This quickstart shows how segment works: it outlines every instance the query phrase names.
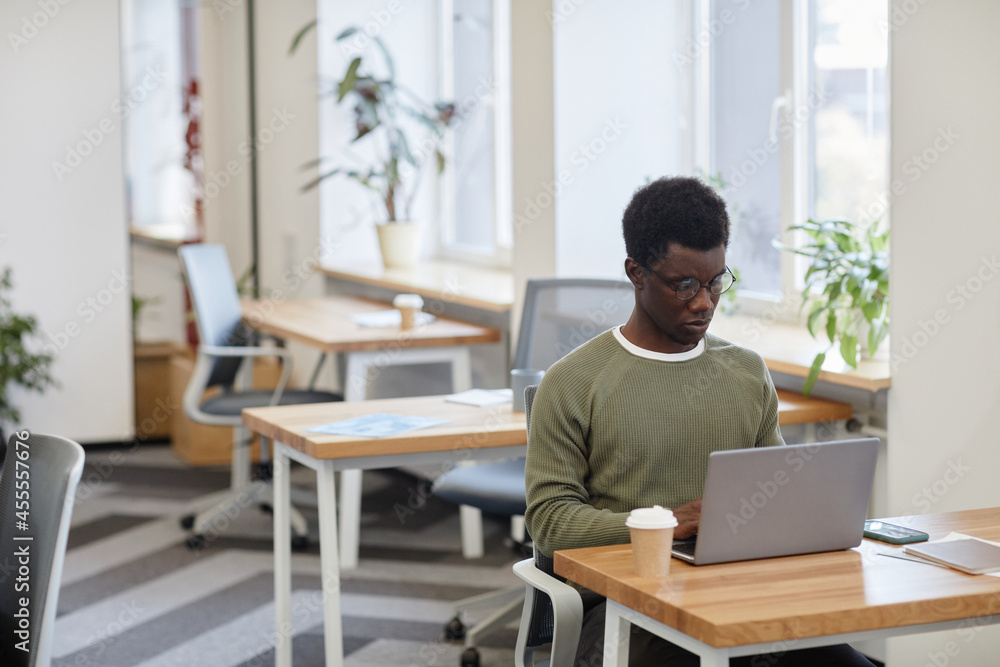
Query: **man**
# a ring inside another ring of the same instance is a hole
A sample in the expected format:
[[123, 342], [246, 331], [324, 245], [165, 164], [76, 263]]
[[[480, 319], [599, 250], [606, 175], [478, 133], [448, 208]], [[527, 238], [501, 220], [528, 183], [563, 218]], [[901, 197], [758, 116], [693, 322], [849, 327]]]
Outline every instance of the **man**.
[[[679, 522], [674, 535], [681, 539], [697, 532], [708, 455], [715, 450], [784, 445], [778, 426], [776, 391], [761, 356], [706, 333], [721, 295], [734, 284], [725, 259], [730, 226], [723, 199], [696, 178], [662, 178], [639, 189], [623, 213], [623, 231], [627, 254], [624, 266], [635, 293], [635, 306], [628, 322], [579, 347], [548, 370], [534, 399], [526, 469], [528, 531], [538, 548], [547, 555], [558, 549], [627, 543], [630, 533], [624, 522], [632, 508], [659, 505], [672, 508]], [[846, 645], [733, 660], [732, 665], [872, 665]], [[630, 665], [698, 665], [697, 657], [638, 628], [631, 638]], [[605, 600], [590, 591], [582, 591], [585, 613], [576, 665], [602, 664]]]

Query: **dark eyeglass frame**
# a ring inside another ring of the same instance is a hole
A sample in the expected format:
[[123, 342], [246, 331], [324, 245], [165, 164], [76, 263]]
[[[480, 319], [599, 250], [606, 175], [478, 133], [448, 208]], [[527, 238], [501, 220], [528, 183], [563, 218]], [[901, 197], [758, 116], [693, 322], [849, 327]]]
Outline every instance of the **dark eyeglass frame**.
[[[674, 283], [664, 278], [656, 271], [649, 269], [649, 272], [654, 275], [666, 286], [673, 291], [678, 299], [684, 301], [688, 301], [692, 299], [699, 293], [702, 288], [707, 288], [712, 295], [720, 295], [731, 289], [736, 282], [736, 278], [727, 265], [725, 271], [717, 275], [708, 283], [704, 285], [694, 278], [685, 278], [682, 282], [690, 280], [692, 284], [684, 288], [678, 283]], [[722, 287], [723, 283], [718, 281], [728, 275], [731, 280], [728, 286]]]

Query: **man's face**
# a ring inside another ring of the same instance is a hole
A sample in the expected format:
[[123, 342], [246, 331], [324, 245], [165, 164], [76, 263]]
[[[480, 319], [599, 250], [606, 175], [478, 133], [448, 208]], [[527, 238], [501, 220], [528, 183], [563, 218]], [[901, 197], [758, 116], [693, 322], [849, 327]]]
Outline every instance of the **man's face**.
[[[691, 350], [704, 337], [720, 297], [711, 293], [707, 286], [713, 279], [726, 271], [725, 247], [721, 245], [709, 251], [698, 251], [671, 242], [664, 258], [653, 261], [650, 266], [652, 272], [646, 273], [634, 262], [626, 268], [630, 278], [637, 288], [636, 306], [651, 327], [650, 331], [656, 338], [660, 351], [675, 353]], [[681, 286], [687, 278], [697, 280], [703, 287], [689, 300], [680, 300], [673, 287]]]

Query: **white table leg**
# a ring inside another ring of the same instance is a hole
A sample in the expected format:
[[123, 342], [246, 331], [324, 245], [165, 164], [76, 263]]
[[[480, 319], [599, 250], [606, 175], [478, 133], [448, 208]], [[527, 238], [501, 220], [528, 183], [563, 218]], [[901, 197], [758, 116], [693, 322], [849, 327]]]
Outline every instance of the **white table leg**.
[[730, 664], [730, 659], [727, 651], [721, 650], [717, 650], [708, 655], [701, 655], [701, 667], [728, 667]]
[[463, 557], [469, 559], [484, 557], [484, 548], [482, 514], [481, 510], [472, 506], [460, 505], [460, 524], [462, 549]]
[[362, 471], [355, 469], [341, 471], [340, 506], [340, 566], [344, 569], [355, 569], [358, 565], [359, 558], [361, 502], [362, 490]]
[[[324, 636], [326, 663], [327, 667], [343, 666], [343, 645], [339, 571], [335, 474], [332, 460], [321, 461], [317, 473], [317, 486], [320, 533], [320, 548], [324, 613]], [[354, 471], [360, 478], [360, 471]]]
[[292, 634], [290, 602], [292, 585], [291, 580], [290, 492], [289, 461], [285, 445], [275, 440], [274, 445], [273, 474], [273, 497], [274, 553], [275, 560], [274, 573], [276, 626], [275, 649], [275, 667], [292, 667]]
[[606, 609], [604, 655], [604, 667], [627, 667], [628, 663], [631, 624], [625, 617], [620, 614], [618, 606], [610, 601], [607, 602]]
[[471, 353], [468, 347], [453, 348], [453, 354], [451, 361], [452, 391], [456, 393], [472, 389]]
[[[340, 566], [344, 569], [354, 569], [358, 566], [359, 552], [362, 482], [362, 472], [358, 470], [345, 470], [341, 472], [340, 491]], [[369, 367], [374, 358], [370, 353], [352, 353], [346, 355], [344, 366], [345, 370], [344, 393], [345, 401], [361, 401], [367, 398]]]

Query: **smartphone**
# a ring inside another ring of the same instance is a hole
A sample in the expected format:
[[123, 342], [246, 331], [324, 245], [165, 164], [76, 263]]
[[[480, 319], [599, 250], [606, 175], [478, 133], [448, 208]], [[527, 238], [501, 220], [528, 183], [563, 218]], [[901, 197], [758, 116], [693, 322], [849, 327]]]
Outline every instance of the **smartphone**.
[[924, 532], [909, 528], [876, 520], [866, 520], [863, 533], [864, 537], [892, 544], [905, 544], [929, 540], [929, 535]]

